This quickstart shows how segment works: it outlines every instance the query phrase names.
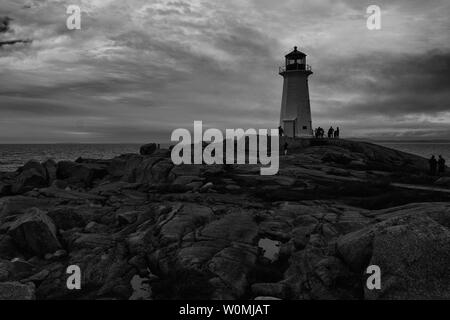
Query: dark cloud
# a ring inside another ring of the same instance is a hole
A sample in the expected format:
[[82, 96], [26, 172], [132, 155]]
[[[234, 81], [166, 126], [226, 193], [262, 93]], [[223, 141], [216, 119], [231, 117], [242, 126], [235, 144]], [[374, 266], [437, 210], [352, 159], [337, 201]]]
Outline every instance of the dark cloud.
[[[450, 97], [450, 53], [437, 49], [418, 54], [393, 54], [378, 52], [337, 61], [338, 67], [334, 68], [324, 68], [324, 72], [317, 74], [317, 84], [322, 90], [330, 89], [338, 95], [344, 92], [355, 97], [342, 102], [333, 108], [328, 110], [333, 116], [338, 116], [341, 111], [345, 110], [344, 118], [347, 114], [357, 114], [361, 117], [372, 115], [395, 116], [406, 116], [414, 114], [426, 114], [434, 116], [440, 113], [449, 111]], [[329, 66], [336, 61], [329, 61]]]
[[24, 43], [24, 44], [33, 42], [30, 40], [8, 40], [6, 41], [0, 41], [0, 47], [8, 45], [12, 45], [20, 43]]
[[[3, 16], [5, 17], [0, 17], [0, 34], [3, 33], [7, 33], [12, 31], [10, 25], [11, 18], [7, 16]], [[14, 39], [12, 40], [0, 40], [0, 47], [8, 45], [14, 45], [18, 43], [30, 43], [31, 41], [32, 40]]]
[[0, 33], [4, 33], [9, 31], [10, 29], [10, 24], [11, 18], [7, 16], [3, 16], [5, 17], [0, 17]]

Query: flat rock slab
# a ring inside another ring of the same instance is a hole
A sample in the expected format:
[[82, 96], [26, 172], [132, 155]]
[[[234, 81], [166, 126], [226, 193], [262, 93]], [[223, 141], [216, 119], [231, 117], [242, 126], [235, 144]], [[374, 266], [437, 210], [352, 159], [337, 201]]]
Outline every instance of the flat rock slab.
[[32, 208], [26, 213], [20, 216], [11, 226], [8, 232], [13, 239], [13, 240], [18, 246], [35, 255], [43, 256], [47, 253], [53, 253], [62, 247], [56, 235], [56, 228], [52, 220], [42, 211], [36, 208]]

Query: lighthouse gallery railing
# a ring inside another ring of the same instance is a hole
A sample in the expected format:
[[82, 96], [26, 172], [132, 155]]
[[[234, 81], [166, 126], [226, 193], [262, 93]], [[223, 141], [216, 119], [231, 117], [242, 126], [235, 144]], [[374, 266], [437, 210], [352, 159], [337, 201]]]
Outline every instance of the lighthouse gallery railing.
[[299, 71], [297, 70], [306, 71], [312, 71], [312, 69], [310, 65], [306, 64], [289, 64], [291, 65], [284, 66], [280, 66], [279, 69], [279, 73], [282, 73], [288, 71]]

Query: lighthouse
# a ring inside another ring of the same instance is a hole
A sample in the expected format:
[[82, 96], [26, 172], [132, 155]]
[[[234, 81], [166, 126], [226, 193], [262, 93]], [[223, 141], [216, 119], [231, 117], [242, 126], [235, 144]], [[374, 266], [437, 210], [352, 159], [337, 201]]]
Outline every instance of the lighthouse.
[[306, 64], [306, 54], [294, 47], [294, 50], [285, 56], [285, 64], [279, 68], [279, 74], [284, 78], [280, 117], [280, 125], [283, 129], [285, 135], [289, 137], [309, 137], [313, 135], [308, 84], [308, 77], [313, 73], [310, 66]]

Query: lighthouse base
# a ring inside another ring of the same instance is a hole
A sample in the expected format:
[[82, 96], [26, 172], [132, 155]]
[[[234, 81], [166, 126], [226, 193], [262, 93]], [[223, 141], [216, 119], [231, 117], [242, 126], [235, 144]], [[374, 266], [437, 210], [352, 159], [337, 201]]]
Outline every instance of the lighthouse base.
[[283, 132], [286, 137], [313, 137], [313, 133], [310, 125], [308, 126], [303, 126], [299, 127], [297, 119], [289, 119], [287, 120], [282, 120], [280, 125], [283, 129]]

